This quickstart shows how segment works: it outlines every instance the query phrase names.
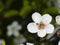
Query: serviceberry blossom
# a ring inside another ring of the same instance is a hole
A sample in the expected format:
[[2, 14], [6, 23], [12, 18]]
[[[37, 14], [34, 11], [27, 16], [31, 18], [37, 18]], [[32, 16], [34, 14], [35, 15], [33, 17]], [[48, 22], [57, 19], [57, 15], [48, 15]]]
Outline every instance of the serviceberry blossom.
[[56, 18], [56, 24], [59, 25], [60, 25], [60, 15], [59, 15], [57, 16], [56, 16], [55, 20]]
[[14, 35], [15, 37], [19, 36], [19, 30], [21, 30], [22, 26], [17, 23], [19, 22], [15, 21], [13, 22], [12, 23], [12, 24], [7, 26], [7, 31], [8, 29], [7, 34], [9, 36]]
[[26, 45], [35, 45], [32, 43], [26, 43]]
[[36, 34], [40, 37], [45, 37], [47, 35], [45, 34], [49, 34], [53, 33], [54, 29], [54, 26], [51, 24], [50, 23], [52, 19], [52, 16], [48, 15], [50, 14], [45, 14], [42, 16], [40, 16], [42, 15], [37, 12], [36, 12], [32, 14], [32, 20], [35, 22], [32, 22], [27, 25], [27, 28], [30, 33], [38, 33]]
[[26, 39], [21, 33], [18, 37], [14, 38], [14, 41], [17, 45], [22, 44], [26, 42]]
[[25, 44], [21, 44], [19, 45], [23, 45]]

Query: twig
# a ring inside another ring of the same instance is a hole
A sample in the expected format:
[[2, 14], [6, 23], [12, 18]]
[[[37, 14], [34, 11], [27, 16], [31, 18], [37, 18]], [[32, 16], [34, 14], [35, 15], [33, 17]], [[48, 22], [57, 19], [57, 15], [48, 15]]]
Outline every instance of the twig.
[[52, 39], [52, 38], [56, 36], [56, 34], [60, 29], [60, 28], [58, 28], [53, 32], [55, 33], [50, 34], [50, 37], [44, 42], [47, 42]]

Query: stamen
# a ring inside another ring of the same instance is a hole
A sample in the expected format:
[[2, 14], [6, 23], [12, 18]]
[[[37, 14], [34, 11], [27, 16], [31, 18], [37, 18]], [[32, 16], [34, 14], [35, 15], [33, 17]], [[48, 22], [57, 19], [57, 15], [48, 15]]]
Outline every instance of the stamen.
[[38, 28], [40, 29], [44, 29], [45, 26], [41, 21], [39, 25], [38, 23]]

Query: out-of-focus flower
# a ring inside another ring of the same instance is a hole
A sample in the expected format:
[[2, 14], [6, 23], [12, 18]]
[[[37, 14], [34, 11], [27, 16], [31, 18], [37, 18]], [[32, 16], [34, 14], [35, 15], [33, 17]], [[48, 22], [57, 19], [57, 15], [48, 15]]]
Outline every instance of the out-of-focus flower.
[[23, 45], [25, 44], [21, 44], [19, 45]]
[[26, 42], [26, 38], [22, 35], [20, 34], [19, 36], [14, 39], [14, 41], [17, 45], [22, 44]]
[[32, 43], [26, 43], [26, 45], [35, 45]]
[[58, 45], [60, 45], [60, 41], [59, 40]]
[[54, 30], [54, 26], [51, 24], [50, 23], [52, 19], [52, 18], [49, 14], [45, 14], [42, 16], [38, 13], [36, 12], [32, 14], [32, 18], [34, 22], [28, 24], [27, 27], [28, 31], [31, 33], [37, 33], [39, 37], [45, 37], [47, 33], [48, 34], [51, 34]]
[[7, 34], [9, 36], [14, 35], [15, 37], [19, 36], [19, 30], [21, 30], [22, 26], [18, 24], [17, 20], [16, 22], [15, 20], [12, 24], [7, 26], [8, 31]]
[[0, 45], [6, 45], [4, 40], [0, 39]]
[[[26, 45], [35, 45], [32, 43], [26, 43]], [[21, 44], [19, 45], [23, 45], [25, 44]]]
[[60, 25], [60, 15], [58, 15], [57, 17], [56, 15], [56, 19], [55, 17], [57, 25]]

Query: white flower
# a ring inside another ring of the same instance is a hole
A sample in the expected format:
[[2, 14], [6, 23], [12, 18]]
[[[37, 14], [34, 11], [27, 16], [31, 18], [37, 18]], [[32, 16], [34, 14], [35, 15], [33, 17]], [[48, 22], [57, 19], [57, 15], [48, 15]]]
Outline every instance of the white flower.
[[56, 19], [55, 17], [57, 25], [60, 25], [60, 15], [58, 15], [57, 17], [56, 15]]
[[[26, 43], [26, 45], [35, 45], [32, 43]], [[23, 45], [25, 44], [21, 44], [19, 45]]]
[[5, 41], [2, 39], [0, 39], [0, 45], [5, 45]]
[[59, 40], [58, 45], [60, 45], [60, 41]]
[[7, 34], [9, 36], [14, 35], [15, 37], [19, 36], [19, 30], [21, 30], [22, 26], [18, 24], [17, 20], [16, 22], [15, 20], [12, 24], [7, 26], [8, 31]]
[[26, 43], [26, 45], [35, 45], [32, 43]]
[[19, 45], [23, 45], [25, 44], [21, 44]]
[[26, 38], [22, 35], [20, 34], [19, 36], [14, 39], [14, 41], [17, 45], [22, 44], [26, 42]]
[[28, 31], [31, 33], [38, 33], [36, 34], [40, 37], [45, 37], [47, 33], [48, 34], [49, 34], [53, 32], [54, 30], [54, 26], [51, 24], [50, 23], [52, 19], [52, 17], [48, 14], [46, 14], [42, 16], [38, 13], [36, 12], [32, 14], [32, 18], [34, 22], [28, 24], [27, 27]]

